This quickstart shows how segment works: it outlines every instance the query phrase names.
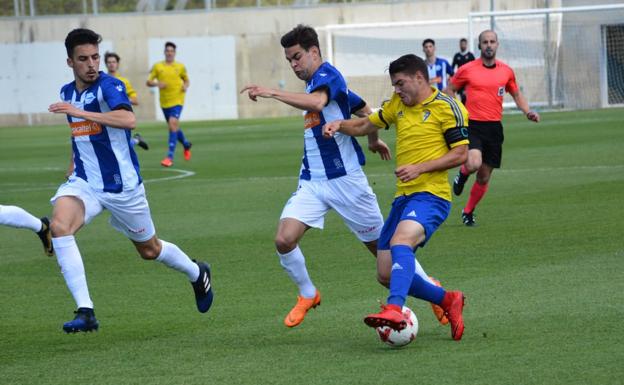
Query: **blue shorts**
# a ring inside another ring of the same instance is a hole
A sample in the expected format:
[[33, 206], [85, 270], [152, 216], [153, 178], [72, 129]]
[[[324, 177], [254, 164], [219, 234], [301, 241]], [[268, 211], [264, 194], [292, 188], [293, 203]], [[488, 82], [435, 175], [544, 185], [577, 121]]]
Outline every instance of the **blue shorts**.
[[420, 192], [405, 196], [399, 196], [393, 201], [391, 210], [383, 226], [380, 237], [378, 241], [378, 250], [389, 250], [391, 240], [399, 223], [404, 220], [412, 220], [422, 225], [425, 230], [425, 240], [416, 247], [423, 247], [433, 234], [449, 215], [451, 203], [428, 192]]
[[163, 113], [167, 122], [170, 118], [174, 118], [179, 119], [182, 111], [183, 106], [181, 105], [177, 105], [172, 107], [166, 108], [162, 108]]

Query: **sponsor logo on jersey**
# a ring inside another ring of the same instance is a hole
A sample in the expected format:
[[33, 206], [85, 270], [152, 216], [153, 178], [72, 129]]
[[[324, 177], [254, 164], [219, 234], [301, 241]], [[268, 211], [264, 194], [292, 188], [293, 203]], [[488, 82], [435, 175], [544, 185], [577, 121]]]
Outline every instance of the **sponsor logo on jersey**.
[[71, 122], [70, 125], [73, 137], [85, 136], [90, 135], [94, 135], [98, 134], [102, 132], [102, 126], [98, 123], [92, 121], [86, 120], [76, 122]]
[[321, 124], [321, 120], [320, 113], [318, 112], [307, 112], [304, 117], [304, 129], [308, 129], [312, 128]]
[[423, 122], [425, 122], [431, 114], [430, 110], [424, 110], [423, 113], [423, 119], [422, 117]]

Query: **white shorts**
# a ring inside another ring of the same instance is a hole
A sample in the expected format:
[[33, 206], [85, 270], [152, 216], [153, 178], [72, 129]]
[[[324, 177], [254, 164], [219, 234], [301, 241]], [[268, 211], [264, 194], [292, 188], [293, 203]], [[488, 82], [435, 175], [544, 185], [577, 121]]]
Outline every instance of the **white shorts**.
[[362, 173], [355, 175], [349, 175], [329, 180], [300, 180], [298, 189], [293, 194], [284, 207], [280, 219], [293, 218], [311, 227], [322, 229], [324, 225], [324, 218], [329, 209], [334, 209], [342, 218], [351, 231], [363, 242], [370, 242], [378, 239], [383, 225], [383, 218], [374, 193], [368, 183], [366, 176]]
[[143, 183], [133, 190], [117, 193], [110, 193], [93, 190], [87, 182], [80, 178], [73, 177], [58, 188], [57, 192], [50, 200], [53, 205], [60, 196], [73, 196], [78, 198], [83, 202], [85, 209], [84, 223], [87, 224], [105, 209], [111, 212], [109, 223], [117, 230], [124, 234], [130, 239], [137, 242], [143, 242], [152, 238], [155, 234], [155, 229], [152, 219]]

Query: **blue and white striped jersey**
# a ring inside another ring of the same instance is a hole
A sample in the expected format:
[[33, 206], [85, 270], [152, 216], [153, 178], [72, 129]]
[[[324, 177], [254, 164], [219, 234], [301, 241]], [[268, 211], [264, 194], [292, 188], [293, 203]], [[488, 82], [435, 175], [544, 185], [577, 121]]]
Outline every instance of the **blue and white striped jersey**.
[[427, 62], [428, 71], [429, 79], [439, 78], [439, 81], [434, 85], [440, 90], [444, 90], [447, 86], [448, 82], [447, 75], [452, 76], [454, 75], [453, 67], [446, 60], [442, 58], [437, 57], [435, 63], [432, 65]]
[[[129, 129], [112, 128], [95, 122], [67, 115], [67, 119], [71, 129], [74, 167], [74, 176], [83, 179], [95, 190], [106, 192], [117, 193], [136, 188], [142, 181], [140, 174], [138, 159], [130, 141], [131, 133]], [[62, 87], [60, 95], [62, 100], [69, 103], [82, 110], [93, 112], [108, 112], [123, 106], [131, 110], [131, 104], [127, 96], [123, 82], [100, 71], [98, 79], [94, 84], [81, 92], [77, 91], [75, 81]]]
[[307, 83], [306, 92], [311, 93], [320, 90], [325, 90], [329, 98], [327, 105], [319, 112], [304, 111], [304, 150], [300, 178], [304, 180], [324, 180], [336, 178], [361, 171], [361, 167], [365, 162], [364, 153], [355, 138], [339, 133], [328, 139], [323, 137], [322, 128], [325, 123], [337, 120], [349, 119], [351, 114], [351, 107], [346, 82], [338, 70], [326, 62], [320, 66]]

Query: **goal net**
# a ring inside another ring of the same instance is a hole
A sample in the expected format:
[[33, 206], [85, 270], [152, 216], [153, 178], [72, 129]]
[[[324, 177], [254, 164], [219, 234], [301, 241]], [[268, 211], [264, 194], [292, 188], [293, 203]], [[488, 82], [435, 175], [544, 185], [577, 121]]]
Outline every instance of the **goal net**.
[[[435, 39], [436, 55], [450, 61], [459, 49], [459, 40], [463, 37], [468, 38], [470, 50], [478, 57], [477, 40], [480, 31], [492, 29], [498, 33], [500, 44], [496, 57], [513, 67], [520, 88], [533, 107], [577, 109], [594, 108], [624, 104], [624, 4], [501, 12], [470, 13], [468, 19], [459, 19], [413, 22], [325, 26], [325, 55], [346, 77], [349, 87], [365, 98], [371, 106], [377, 106], [392, 94], [387, 68], [389, 62], [404, 54], [413, 53], [423, 57], [422, 41], [427, 38]], [[505, 95], [504, 107], [516, 107], [510, 96]]]

